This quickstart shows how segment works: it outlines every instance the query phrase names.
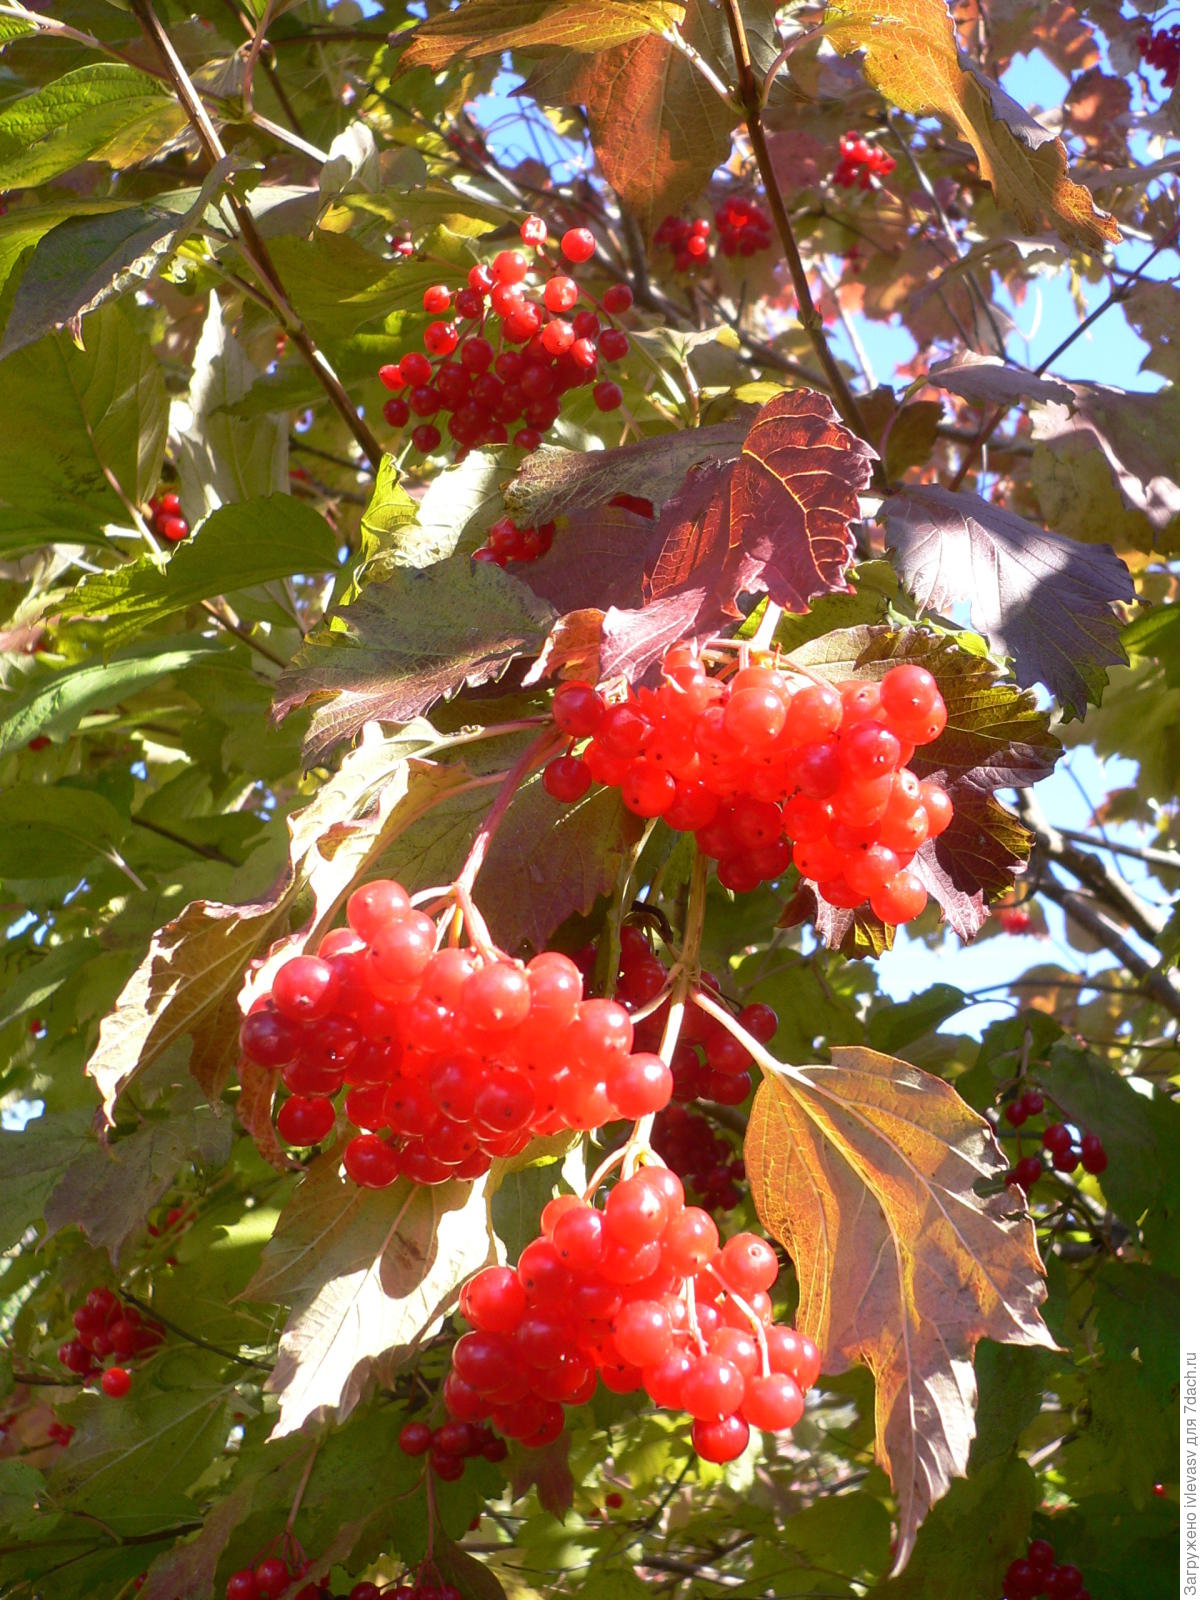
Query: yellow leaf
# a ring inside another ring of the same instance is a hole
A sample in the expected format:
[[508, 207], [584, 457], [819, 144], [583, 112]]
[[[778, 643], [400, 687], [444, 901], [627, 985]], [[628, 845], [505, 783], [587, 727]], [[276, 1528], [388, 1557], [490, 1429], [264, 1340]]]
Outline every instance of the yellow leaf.
[[826, 1372], [837, 1373], [860, 1361], [871, 1369], [876, 1385], [876, 1454], [891, 1477], [900, 1508], [897, 1567], [907, 1561], [919, 1523], [956, 1477], [965, 1475], [978, 1402], [972, 1356], [979, 1340], [1054, 1347], [1038, 1308], [1046, 1293], [1032, 1223], [1008, 1190], [980, 1199], [975, 1185], [999, 1180], [1006, 1163], [986, 1123], [942, 1080], [865, 1047], [834, 1048], [832, 1064], [770, 1069], [756, 1095], [745, 1140], [745, 1162], [759, 1216], [794, 1262], [801, 1291], [797, 1325], [818, 1343]]
[[458, 56], [486, 56], [508, 50], [553, 45], [587, 54], [608, 49], [651, 33], [665, 31], [683, 18], [684, 6], [671, 0], [585, 0], [581, 3], [539, 0], [468, 0], [454, 11], [436, 16], [408, 33], [394, 35], [394, 42], [401, 44], [401, 70], [423, 65], [438, 70]]
[[865, 0], [839, 0], [828, 16], [826, 35], [842, 55], [862, 50], [864, 75], [877, 90], [901, 110], [918, 115], [937, 114], [951, 121], [975, 150], [983, 174], [1003, 207], [1013, 212], [1026, 232], [1052, 229], [1070, 246], [1096, 251], [1122, 237], [1113, 217], [1097, 208], [1088, 189], [1068, 179], [1066, 147], [958, 51], [953, 25], [943, 0], [891, 0], [883, 10]]

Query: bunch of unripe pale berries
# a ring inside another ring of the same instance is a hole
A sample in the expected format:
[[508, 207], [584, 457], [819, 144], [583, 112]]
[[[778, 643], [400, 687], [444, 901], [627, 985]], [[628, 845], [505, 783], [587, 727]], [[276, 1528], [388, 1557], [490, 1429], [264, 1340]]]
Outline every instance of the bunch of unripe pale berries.
[[364, 1187], [385, 1187], [401, 1176], [426, 1185], [481, 1176], [495, 1159], [515, 1155], [534, 1137], [643, 1117], [667, 1105], [673, 1088], [672, 1072], [656, 1053], [634, 1050], [634, 1026], [625, 1008], [611, 998], [584, 999], [582, 974], [570, 957], [547, 950], [525, 964], [496, 952], [437, 945], [437, 927], [397, 883], [381, 880], [356, 889], [347, 903], [348, 927], [326, 934], [316, 955], [293, 957], [276, 972], [270, 994], [255, 1000], [242, 1025], [240, 1043], [248, 1062], [278, 1071], [289, 1096], [277, 1109], [279, 1137], [294, 1146], [319, 1144], [331, 1131], [337, 1116], [333, 1099], [345, 1086], [344, 1116], [364, 1131], [349, 1141], [342, 1158], [348, 1177]]
[[857, 187], [866, 190], [878, 185], [878, 181], [890, 174], [896, 167], [895, 159], [879, 146], [870, 144], [857, 132], [851, 131], [841, 137], [839, 147], [839, 160], [832, 175], [833, 184], [845, 188]]
[[831, 905], [849, 910], [867, 903], [882, 922], [906, 923], [923, 911], [928, 894], [909, 866], [923, 842], [942, 833], [952, 820], [953, 804], [940, 784], [917, 778], [907, 765], [915, 750], [936, 740], [945, 727], [947, 712], [933, 675], [913, 663], [894, 666], [879, 681], [848, 679], [834, 685], [787, 665], [743, 667], [727, 679], [710, 675], [693, 649], [679, 644], [666, 652], [659, 687], [641, 688], [623, 700], [608, 700], [584, 681], [559, 685], [553, 700], [553, 717], [565, 734], [590, 741], [581, 755], [565, 754], [550, 761], [542, 773], [546, 791], [565, 804], [581, 800], [593, 781], [620, 788], [626, 808], [643, 818], [661, 817], [673, 830], [695, 832], [698, 848], [718, 862], [718, 879], [732, 892], [747, 892], [782, 875], [793, 863]]
[[722, 1247], [716, 1225], [706, 1211], [686, 1204], [680, 1177], [663, 1166], [647, 1165], [613, 1184], [603, 1208], [571, 1194], [551, 1200], [542, 1212], [540, 1236], [523, 1250], [516, 1266], [487, 1267], [462, 1287], [459, 1309], [472, 1330], [457, 1341], [443, 1392], [446, 1409], [464, 1422], [490, 1419], [498, 1432], [534, 1448], [552, 1442], [564, 1428], [564, 1405], [587, 1403], [600, 1381], [615, 1394], [644, 1390], [657, 1405], [691, 1414], [693, 1448], [707, 1461], [726, 1462], [743, 1453], [752, 1427], [788, 1432], [803, 1415], [805, 1393], [819, 1375], [820, 1359], [812, 1341], [775, 1321], [770, 1290], [779, 1271], [775, 1251], [750, 1232], [733, 1235]]
[[145, 1355], [162, 1343], [165, 1331], [160, 1323], [144, 1320], [138, 1307], [123, 1302], [110, 1289], [100, 1286], [89, 1291], [84, 1301], [72, 1314], [77, 1336], [58, 1347], [58, 1360], [69, 1372], [86, 1379], [100, 1372], [99, 1385], [102, 1392], [111, 1398], [120, 1398], [129, 1392], [132, 1380], [127, 1365], [113, 1364], [101, 1371], [102, 1362], [112, 1355], [122, 1363]]
[[[1065, 1174], [1073, 1173], [1081, 1166], [1088, 1174], [1098, 1176], [1107, 1169], [1108, 1158], [1100, 1137], [1094, 1133], [1083, 1131], [1077, 1141], [1071, 1126], [1060, 1119], [1045, 1125], [1040, 1137], [1042, 1148], [1053, 1170]], [[1007, 1105], [1004, 1114], [1006, 1122], [1014, 1130], [1023, 1129], [1030, 1119], [1044, 1116], [1047, 1097], [1038, 1089], [1027, 1089]], [[1005, 1184], [1029, 1191], [1045, 1171], [1041, 1156], [1019, 1154], [1019, 1158], [1005, 1175]]]
[[560, 239], [560, 260], [553, 261], [546, 248], [547, 224], [531, 215], [521, 225], [522, 250], [508, 249], [470, 268], [463, 286], [433, 285], [424, 291], [423, 306], [430, 319], [422, 337], [426, 353], [414, 352], [379, 369], [379, 379], [392, 394], [382, 407], [386, 422], [400, 429], [412, 422], [412, 448], [423, 455], [439, 450], [445, 441], [437, 419], [446, 414], [445, 433], [458, 448], [458, 460], [474, 446], [512, 444], [525, 451], [535, 450], [559, 416], [561, 399], [570, 389], [589, 386], [596, 410], [610, 413], [622, 404], [621, 387], [602, 375], [603, 364], [620, 361], [628, 352], [628, 338], [615, 321], [630, 309], [634, 299], [628, 284], [612, 284], [597, 301], [567, 269], [585, 264], [595, 252], [595, 239], [587, 228], [571, 228]]
[[1067, 1600], [1091, 1600], [1090, 1591], [1085, 1588], [1082, 1573], [1073, 1564], [1056, 1562], [1054, 1548], [1045, 1539], [1034, 1539], [1029, 1545], [1025, 1556], [1011, 1563], [1005, 1573], [1003, 1600]]

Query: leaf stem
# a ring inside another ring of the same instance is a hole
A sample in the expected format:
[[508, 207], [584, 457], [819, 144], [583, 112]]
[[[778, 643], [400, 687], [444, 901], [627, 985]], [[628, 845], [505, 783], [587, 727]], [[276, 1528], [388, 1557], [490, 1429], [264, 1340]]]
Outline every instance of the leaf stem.
[[767, 199], [795, 289], [801, 322], [807, 332], [843, 419], [859, 436], [865, 438], [867, 431], [855, 397], [825, 338], [821, 317], [813, 300], [802, 260], [773, 164], [761, 115], [761, 94], [755, 75], [738, 0], [722, 0], [730, 34], [738, 75], [739, 100]]
[[564, 743], [565, 737], [556, 727], [547, 730], [529, 746], [525, 753], [512, 767], [478, 831], [454, 885], [455, 890], [460, 899], [469, 899], [489, 849], [505, 813], [527, 775], [542, 765], [553, 749]]

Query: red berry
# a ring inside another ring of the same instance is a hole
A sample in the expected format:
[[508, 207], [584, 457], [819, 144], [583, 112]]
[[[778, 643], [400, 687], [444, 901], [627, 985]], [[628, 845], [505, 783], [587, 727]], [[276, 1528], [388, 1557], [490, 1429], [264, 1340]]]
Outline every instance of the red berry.
[[602, 301], [603, 309], [611, 315], [620, 315], [629, 310], [633, 303], [633, 291], [627, 284], [613, 284], [605, 291]]
[[423, 297], [423, 307], [426, 312], [435, 316], [439, 316], [449, 309], [452, 299], [451, 291], [445, 284], [439, 284], [428, 287], [425, 291]]
[[605, 380], [595, 384], [592, 392], [593, 402], [597, 409], [602, 412], [613, 411], [621, 405], [623, 396], [619, 385], [609, 380]]
[[226, 1600], [258, 1600], [258, 1591], [253, 1569], [248, 1568], [234, 1572], [227, 1581], [225, 1592]]
[[564, 235], [561, 242], [562, 254], [569, 261], [575, 264], [580, 264], [590, 259], [596, 248], [594, 237], [590, 230], [583, 228], [573, 228]]
[[276, 1600], [290, 1584], [291, 1576], [287, 1564], [279, 1557], [268, 1557], [255, 1567], [254, 1576], [259, 1593], [268, 1600]]
[[423, 338], [426, 349], [433, 356], [446, 356], [454, 351], [458, 343], [458, 332], [452, 325], [443, 321], [434, 321], [428, 325], [424, 331]]
[[605, 328], [596, 337], [596, 343], [600, 356], [607, 361], [613, 362], [623, 359], [629, 349], [629, 342], [627, 336], [620, 328]]
[[1099, 1175], [1107, 1169], [1108, 1158], [1102, 1142], [1098, 1136], [1092, 1133], [1083, 1134], [1080, 1145], [1080, 1161], [1086, 1172], [1093, 1175]]
[[378, 1188], [387, 1187], [399, 1177], [400, 1170], [395, 1150], [375, 1134], [367, 1133], [351, 1139], [343, 1154], [343, 1163], [348, 1177], [361, 1187]]
[[530, 215], [521, 223], [520, 234], [523, 243], [530, 247], [535, 247], [544, 244], [547, 237], [547, 225], [541, 218], [535, 215]]
[[514, 285], [523, 281], [527, 273], [528, 265], [526, 258], [520, 251], [506, 250], [497, 255], [492, 262], [492, 272], [497, 284]]
[[432, 366], [426, 356], [418, 352], [412, 352], [402, 357], [399, 366], [400, 372], [406, 384], [415, 386], [427, 383], [432, 375]]
[[422, 454], [427, 454], [437, 449], [441, 442], [441, 435], [439, 430], [434, 424], [424, 423], [414, 428], [411, 437], [413, 446]]
[[126, 1368], [119, 1366], [112, 1366], [102, 1374], [100, 1381], [100, 1388], [106, 1396], [113, 1398], [121, 1398], [127, 1394], [131, 1386], [131, 1375]]
[[1060, 1122], [1048, 1125], [1042, 1135], [1042, 1144], [1045, 1149], [1053, 1154], [1061, 1153], [1070, 1150], [1073, 1143], [1073, 1136], [1066, 1125]]
[[582, 799], [592, 784], [591, 773], [583, 761], [568, 755], [562, 755], [548, 762], [542, 774], [543, 785], [547, 793], [561, 803], [570, 804]]
[[739, 1416], [732, 1415], [720, 1420], [695, 1420], [692, 1430], [692, 1442], [698, 1456], [711, 1462], [722, 1463], [732, 1460], [741, 1455], [749, 1441], [749, 1429], [746, 1422]]
[[410, 405], [399, 395], [394, 395], [387, 400], [383, 407], [383, 415], [386, 422], [392, 427], [402, 427], [408, 422], [410, 414]]
[[572, 277], [565, 275], [558, 275], [551, 278], [546, 282], [543, 293], [543, 300], [547, 309], [557, 315], [571, 310], [576, 304], [578, 297], [578, 285]]

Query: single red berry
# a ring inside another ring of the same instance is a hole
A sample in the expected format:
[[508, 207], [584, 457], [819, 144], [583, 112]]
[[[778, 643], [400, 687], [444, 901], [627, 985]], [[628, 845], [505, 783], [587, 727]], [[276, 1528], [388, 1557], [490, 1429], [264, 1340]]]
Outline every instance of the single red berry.
[[623, 283], [611, 285], [605, 292], [602, 299], [603, 309], [611, 315], [620, 315], [629, 310], [633, 303], [633, 293], [629, 285]]
[[419, 352], [411, 352], [403, 357], [399, 364], [400, 372], [406, 384], [415, 386], [428, 383], [432, 373], [431, 363], [425, 355]]
[[596, 342], [600, 356], [607, 361], [613, 362], [623, 359], [629, 349], [629, 341], [623, 330], [616, 328], [604, 328], [597, 337]]
[[106, 1396], [113, 1398], [121, 1398], [127, 1394], [131, 1386], [131, 1375], [126, 1368], [119, 1366], [113, 1366], [106, 1370], [101, 1377], [100, 1384], [101, 1389]]
[[521, 223], [520, 234], [523, 243], [530, 247], [536, 247], [545, 243], [548, 231], [545, 221], [536, 215], [530, 215]]
[[572, 228], [564, 235], [561, 242], [562, 254], [566, 259], [574, 264], [580, 264], [590, 259], [594, 253], [596, 246], [595, 239], [591, 231], [585, 228]]
[[451, 354], [456, 348], [458, 343], [458, 332], [452, 325], [443, 321], [434, 321], [428, 325], [424, 331], [423, 338], [425, 346], [430, 355], [440, 357]]
[[397, 428], [402, 427], [408, 422], [410, 414], [410, 406], [401, 395], [393, 395], [385, 403], [383, 407], [383, 417], [389, 425]]
[[258, 1600], [257, 1586], [253, 1569], [247, 1568], [234, 1572], [228, 1579], [225, 1590], [226, 1600]]
[[423, 454], [427, 454], [437, 449], [441, 442], [441, 432], [435, 425], [428, 423], [423, 423], [414, 428], [411, 436], [412, 444], [417, 451]]
[[592, 391], [593, 403], [600, 412], [609, 412], [615, 410], [621, 405], [623, 397], [621, 387], [616, 383], [610, 380], [605, 380], [595, 384]]
[[291, 1575], [286, 1563], [280, 1557], [268, 1557], [258, 1564], [254, 1571], [254, 1576], [259, 1594], [269, 1600], [276, 1600], [288, 1586], [291, 1580]]
[[1072, 1135], [1068, 1127], [1062, 1122], [1049, 1124], [1043, 1133], [1041, 1142], [1044, 1148], [1053, 1154], [1064, 1152], [1071, 1148], [1073, 1141]]
[[557, 275], [547, 280], [543, 293], [543, 298], [546, 308], [557, 315], [571, 310], [576, 304], [578, 297], [578, 286], [572, 277], [565, 275]]
[[452, 299], [451, 291], [445, 284], [439, 284], [428, 287], [425, 291], [423, 297], [423, 306], [425, 311], [432, 315], [439, 316], [449, 309]]
[[1099, 1175], [1107, 1169], [1108, 1158], [1102, 1142], [1098, 1136], [1092, 1133], [1083, 1134], [1080, 1145], [1080, 1161], [1086, 1172], [1093, 1175]]
[[389, 390], [398, 391], [405, 387], [406, 380], [399, 364], [383, 364], [378, 370], [379, 381]]
[[561, 803], [570, 804], [582, 799], [590, 787], [592, 780], [590, 770], [583, 761], [570, 755], [562, 755], [547, 763], [542, 778], [544, 788], [550, 796]]
[[526, 276], [528, 268], [526, 257], [520, 251], [506, 250], [497, 255], [492, 262], [492, 273], [497, 283], [508, 285], [520, 284]]

